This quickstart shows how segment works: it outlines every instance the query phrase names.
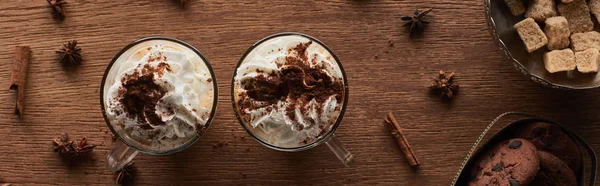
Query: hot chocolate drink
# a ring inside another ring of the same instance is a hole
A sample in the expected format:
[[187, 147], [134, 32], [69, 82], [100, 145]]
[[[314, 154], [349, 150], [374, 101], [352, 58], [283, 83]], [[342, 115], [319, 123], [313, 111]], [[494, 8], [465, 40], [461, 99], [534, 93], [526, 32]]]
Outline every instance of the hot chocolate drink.
[[345, 97], [345, 86], [342, 72], [336, 60], [328, 50], [321, 44], [301, 35], [287, 35], [268, 39], [261, 43], [246, 55], [237, 69], [234, 79], [234, 98], [236, 110], [248, 129], [258, 138], [265, 142], [278, 147], [292, 148], [307, 145], [323, 137], [330, 131], [337, 120]]
[[201, 57], [189, 48], [175, 42], [164, 40], [153, 40], [140, 43], [124, 52], [115, 62], [107, 77], [103, 98], [106, 116], [113, 128], [123, 140], [132, 145], [149, 149], [161, 151], [177, 148], [185, 144], [204, 130], [207, 122], [210, 117], [214, 101], [214, 87], [211, 73]]

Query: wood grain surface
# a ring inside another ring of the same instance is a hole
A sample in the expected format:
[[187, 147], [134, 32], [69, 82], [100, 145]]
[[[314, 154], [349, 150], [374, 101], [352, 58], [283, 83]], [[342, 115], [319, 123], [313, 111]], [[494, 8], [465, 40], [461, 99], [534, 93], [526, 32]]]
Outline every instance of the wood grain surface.
[[[62, 22], [52, 19], [51, 10], [45, 0], [15, 0], [0, 2], [0, 183], [12, 183], [16, 185], [114, 185], [114, 175], [106, 169], [106, 155], [112, 147], [111, 135], [102, 117], [99, 101], [99, 85], [106, 66], [121, 48], [139, 38], [156, 35], [170, 36], [184, 40], [201, 50], [215, 69], [220, 95], [216, 118], [207, 133], [195, 144], [183, 152], [166, 156], [139, 155], [136, 159], [137, 174], [134, 181], [136, 185], [435, 185], [449, 185], [467, 152], [488, 123], [502, 112], [518, 110], [542, 115], [566, 124], [590, 142], [595, 149], [600, 149], [600, 90], [570, 91], [548, 89], [524, 77], [512, 67], [493, 42], [487, 29], [481, 0], [331, 0], [327, 1], [315, 0], [290, 1], [278, 0], [190, 0], [184, 9], [172, 0], [69, 0], [65, 7], [67, 16]], [[331, 47], [341, 60], [347, 72], [350, 90], [349, 105], [345, 117], [336, 134], [356, 158], [356, 167], [345, 168], [324, 145], [305, 151], [294, 153], [279, 152], [260, 145], [246, 133], [235, 118], [230, 102], [230, 81], [236, 64], [243, 53], [255, 42], [268, 35], [287, 31], [301, 32], [317, 37]], [[16, 93], [8, 89], [14, 48], [17, 44], [31, 46], [33, 56], [29, 69], [25, 107], [22, 120], [13, 115]], [[52, 151], [51, 140], [66, 131], [75, 139], [86, 135], [91, 143], [99, 145], [89, 161], [72, 164], [63, 161]], [[394, 113], [422, 164], [416, 171], [410, 167], [382, 120], [390, 110]], [[427, 87], [439, 70], [456, 71], [461, 91], [453, 102], [447, 103], [429, 93]], [[432, 22], [423, 36], [410, 39], [399, 17], [411, 14], [415, 7], [434, 8], [427, 18]], [[84, 59], [82, 65], [74, 69], [65, 69], [60, 64], [55, 50], [72, 38], [79, 41]], [[228, 142], [227, 146], [212, 148], [218, 142]]]

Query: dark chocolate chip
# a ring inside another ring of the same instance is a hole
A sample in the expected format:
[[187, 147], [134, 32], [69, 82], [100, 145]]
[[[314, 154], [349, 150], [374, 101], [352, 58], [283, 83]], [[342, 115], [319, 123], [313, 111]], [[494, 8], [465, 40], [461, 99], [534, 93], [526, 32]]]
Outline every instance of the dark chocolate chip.
[[515, 141], [511, 141], [511, 143], [507, 146], [511, 149], [517, 149], [521, 147], [522, 143], [520, 140], [513, 140]]
[[520, 186], [520, 185], [517, 181], [513, 179], [509, 179], [509, 182], [511, 186]]
[[504, 164], [501, 160], [499, 163], [495, 165], [492, 169], [492, 171], [497, 172], [501, 170], [502, 170]]
[[489, 158], [491, 158], [495, 156], [495, 153], [493, 152], [489, 152], [488, 154]]
[[506, 154], [502, 152], [501, 155], [501, 156], [505, 156]]

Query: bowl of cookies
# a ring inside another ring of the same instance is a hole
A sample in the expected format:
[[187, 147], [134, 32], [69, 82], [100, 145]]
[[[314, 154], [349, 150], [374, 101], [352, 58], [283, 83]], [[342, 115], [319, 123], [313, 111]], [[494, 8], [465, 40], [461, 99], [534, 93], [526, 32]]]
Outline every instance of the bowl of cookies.
[[600, 0], [484, 0], [485, 13], [488, 26], [493, 38], [505, 55], [513, 64], [516, 69], [538, 83], [554, 88], [571, 89], [587, 89], [600, 87], [600, 76], [598, 72], [600, 60], [600, 36], [597, 19], [600, 18]]
[[[454, 180], [452, 185], [467, 185], [471, 186], [484, 185], [531, 186], [562, 186], [573, 185], [582, 186], [587, 185], [594, 186], [596, 179], [596, 154], [590, 145], [578, 135], [561, 124], [538, 116], [524, 113], [508, 112], [497, 117], [486, 129], [477, 140], [461, 166]], [[489, 130], [501, 119], [513, 115], [521, 118], [510, 122], [479, 147]], [[586, 177], [589, 178], [586, 185]]]

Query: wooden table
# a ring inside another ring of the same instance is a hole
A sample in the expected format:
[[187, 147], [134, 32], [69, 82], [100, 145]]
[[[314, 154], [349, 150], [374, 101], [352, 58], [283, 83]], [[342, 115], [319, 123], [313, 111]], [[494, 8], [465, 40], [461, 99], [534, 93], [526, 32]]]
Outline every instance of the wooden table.
[[[191, 0], [184, 9], [169, 0], [140, 1], [136, 0], [68, 0], [66, 19], [62, 23], [51, 18], [51, 10], [44, 0], [17, 0], [0, 4], [0, 70], [0, 137], [0, 181], [17, 185], [114, 185], [114, 175], [107, 170], [105, 158], [112, 145], [111, 135], [103, 119], [98, 98], [100, 81], [108, 63], [123, 46], [142, 37], [156, 35], [172, 36], [186, 41], [200, 49], [209, 59], [216, 72], [220, 91], [218, 113], [208, 132], [188, 150], [169, 156], [139, 155], [136, 159], [137, 174], [134, 181], [139, 185], [284, 185], [293, 184], [346, 185], [449, 185], [467, 152], [477, 137], [491, 120], [503, 112], [517, 110], [540, 114], [567, 124], [591, 143], [595, 149], [600, 149], [599, 90], [567, 91], [545, 88], [524, 77], [512, 67], [492, 41], [483, 16], [482, 0], [460, 1], [416, 0], [394, 1], [389, 0], [273, 1], [239, 0]], [[287, 31], [302, 32], [316, 37], [328, 44], [338, 55], [347, 71], [350, 88], [349, 106], [343, 123], [335, 133], [356, 158], [356, 167], [344, 168], [325, 145], [297, 153], [278, 152], [260, 145], [247, 134], [235, 118], [230, 102], [230, 82], [234, 68], [243, 52], [256, 41], [271, 34]], [[30, 45], [34, 54], [29, 69], [24, 118], [19, 119], [13, 115], [15, 92], [7, 90], [15, 45]], [[67, 132], [76, 139], [86, 135], [91, 143], [100, 145], [93, 151], [91, 160], [69, 165], [51, 150], [51, 140], [62, 133]], [[384, 115], [390, 111], [394, 112], [422, 163], [418, 170], [413, 170], [402, 155], [383, 122]], [[451, 104], [429, 94], [427, 87], [440, 70], [456, 71], [462, 91]], [[410, 39], [399, 17], [411, 14], [415, 7], [434, 7], [427, 19], [432, 22], [423, 36]], [[83, 49], [84, 63], [76, 69], [65, 69], [59, 64], [55, 50], [70, 39], [77, 39]], [[212, 148], [218, 142], [228, 142], [227, 146]]]

